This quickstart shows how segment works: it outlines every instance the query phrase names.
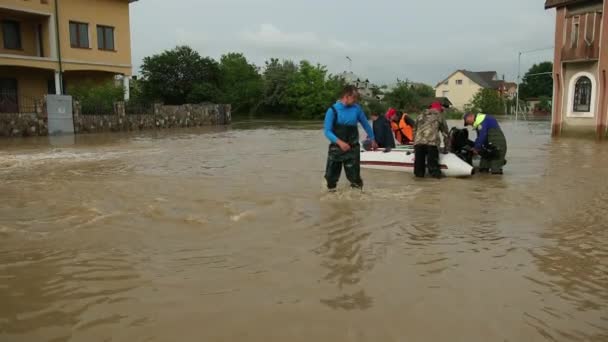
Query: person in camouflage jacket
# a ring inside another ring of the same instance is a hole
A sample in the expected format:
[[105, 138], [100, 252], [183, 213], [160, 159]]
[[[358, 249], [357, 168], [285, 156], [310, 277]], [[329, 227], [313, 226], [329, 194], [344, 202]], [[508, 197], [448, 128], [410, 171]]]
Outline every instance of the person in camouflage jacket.
[[415, 155], [414, 170], [415, 176], [421, 178], [425, 177], [427, 167], [431, 176], [435, 178], [441, 178], [442, 175], [439, 164], [439, 148], [441, 144], [441, 135], [443, 135], [443, 139], [446, 145], [444, 150], [448, 149], [448, 141], [447, 137], [449, 133], [447, 122], [441, 113], [443, 108], [439, 102], [434, 102], [429, 109], [417, 116], [414, 134]]

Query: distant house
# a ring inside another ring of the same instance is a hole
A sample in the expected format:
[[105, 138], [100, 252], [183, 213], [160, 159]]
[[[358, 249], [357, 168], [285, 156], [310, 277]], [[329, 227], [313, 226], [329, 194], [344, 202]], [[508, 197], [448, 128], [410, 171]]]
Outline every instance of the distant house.
[[475, 95], [482, 89], [493, 89], [506, 96], [515, 96], [517, 88], [515, 84], [498, 79], [498, 75], [496, 71], [489, 71], [477, 72], [465, 70], [457, 70], [445, 79], [437, 84], [435, 88], [436, 97], [448, 98], [455, 108], [462, 110], [469, 104]]
[[608, 136], [608, 0], [546, 0], [545, 9], [555, 9], [556, 14], [554, 64], [554, 92], [552, 134], [557, 135], [569, 132], [585, 132], [596, 135], [599, 139]]
[[339, 75], [345, 82], [346, 84], [353, 85], [357, 88], [361, 96], [365, 99], [369, 99], [373, 98], [373, 92], [372, 90], [373, 86], [368, 79], [362, 78], [351, 72], [344, 72]]

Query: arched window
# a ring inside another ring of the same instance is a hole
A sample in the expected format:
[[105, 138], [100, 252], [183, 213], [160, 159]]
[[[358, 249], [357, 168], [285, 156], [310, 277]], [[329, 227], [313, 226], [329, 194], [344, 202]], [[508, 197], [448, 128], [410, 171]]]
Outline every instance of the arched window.
[[592, 81], [587, 77], [582, 75], [576, 82], [574, 94], [573, 112], [582, 112], [586, 113], [591, 111], [592, 85]]

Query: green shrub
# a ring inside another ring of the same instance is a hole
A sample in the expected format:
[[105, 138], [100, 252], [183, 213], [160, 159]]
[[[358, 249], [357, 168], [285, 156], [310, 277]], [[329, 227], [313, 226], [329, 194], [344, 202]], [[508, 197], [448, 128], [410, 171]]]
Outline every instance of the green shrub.
[[75, 87], [69, 91], [75, 100], [79, 101], [81, 106], [81, 113], [86, 115], [101, 114], [114, 114], [114, 103], [124, 99], [124, 90], [123, 86], [117, 86], [112, 82], [108, 82], [100, 85], [96, 85], [90, 82]]

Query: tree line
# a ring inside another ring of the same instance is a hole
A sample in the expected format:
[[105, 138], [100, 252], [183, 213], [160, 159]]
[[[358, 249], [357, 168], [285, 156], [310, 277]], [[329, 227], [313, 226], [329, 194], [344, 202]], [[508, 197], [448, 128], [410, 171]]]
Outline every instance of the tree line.
[[[140, 78], [131, 82], [131, 99], [128, 106], [147, 106], [158, 101], [168, 105], [179, 105], [189, 103], [220, 103], [231, 104], [234, 117], [274, 116], [282, 118], [309, 119], [322, 119], [329, 105], [335, 102], [346, 81], [339, 75], [330, 74], [325, 66], [304, 60], [297, 62], [272, 58], [267, 60], [262, 69], [252, 63], [241, 53], [227, 53], [217, 60], [202, 56], [189, 46], [178, 46], [172, 49], [144, 58], [140, 71]], [[390, 107], [410, 113], [417, 113], [429, 106], [435, 95], [434, 88], [426, 84], [397, 80], [396, 85], [390, 88], [386, 86], [372, 86], [361, 101], [366, 113], [384, 113]], [[112, 108], [112, 101], [119, 101], [121, 92], [105, 85], [100, 87], [88, 86], [75, 89], [74, 94], [83, 104], [83, 111], [96, 111], [102, 101], [104, 108]], [[483, 89], [471, 103], [468, 110], [499, 114], [503, 114], [510, 104], [495, 92]], [[546, 78], [527, 78], [522, 88], [532, 95], [547, 90]], [[529, 70], [529, 74], [547, 69], [547, 63]], [[460, 117], [460, 112], [453, 110], [447, 113], [447, 117]]]

